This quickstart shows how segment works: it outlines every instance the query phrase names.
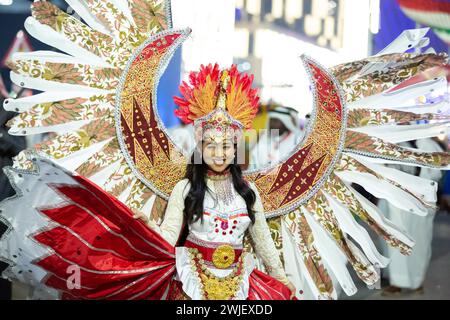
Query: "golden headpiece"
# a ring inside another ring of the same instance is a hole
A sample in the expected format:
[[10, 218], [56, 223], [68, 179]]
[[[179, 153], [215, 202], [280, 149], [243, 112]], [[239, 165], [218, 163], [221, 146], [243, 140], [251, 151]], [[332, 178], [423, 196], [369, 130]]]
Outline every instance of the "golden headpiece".
[[174, 97], [174, 101], [179, 107], [174, 113], [186, 124], [194, 123], [195, 133], [197, 141], [209, 139], [216, 141], [220, 141], [226, 139], [232, 139], [236, 144], [242, 135], [242, 130], [252, 128], [252, 122], [258, 110], [259, 100], [256, 89], [252, 89], [253, 75], [249, 75], [238, 72], [236, 65], [232, 65], [229, 69], [220, 70], [216, 63], [213, 67], [210, 63], [208, 66], [201, 66], [199, 72], [194, 72], [190, 73], [189, 84], [183, 81], [180, 87], [180, 91], [183, 97]]

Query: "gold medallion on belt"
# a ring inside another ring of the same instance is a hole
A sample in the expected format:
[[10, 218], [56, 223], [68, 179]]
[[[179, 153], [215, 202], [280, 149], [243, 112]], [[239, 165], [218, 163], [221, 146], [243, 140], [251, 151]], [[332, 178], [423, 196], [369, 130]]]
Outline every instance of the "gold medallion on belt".
[[234, 262], [235, 258], [235, 249], [230, 245], [225, 244], [217, 247], [214, 251], [212, 255], [212, 261], [215, 267], [222, 269], [230, 267]]

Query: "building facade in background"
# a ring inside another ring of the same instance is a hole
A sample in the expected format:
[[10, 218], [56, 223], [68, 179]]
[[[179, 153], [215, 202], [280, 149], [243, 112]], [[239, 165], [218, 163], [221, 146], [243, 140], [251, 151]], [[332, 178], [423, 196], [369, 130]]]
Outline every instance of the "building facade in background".
[[248, 71], [255, 74], [256, 81], [261, 90], [261, 96], [263, 103], [271, 101], [297, 109], [301, 117], [310, 112], [312, 99], [310, 95], [308, 80], [299, 58], [301, 54], [309, 55], [325, 66], [331, 66], [345, 61], [358, 59], [367, 56], [369, 52], [371, 32], [377, 32], [379, 17], [379, 1], [335, 0], [236, 0], [236, 20], [234, 36], [234, 60], [242, 71]]

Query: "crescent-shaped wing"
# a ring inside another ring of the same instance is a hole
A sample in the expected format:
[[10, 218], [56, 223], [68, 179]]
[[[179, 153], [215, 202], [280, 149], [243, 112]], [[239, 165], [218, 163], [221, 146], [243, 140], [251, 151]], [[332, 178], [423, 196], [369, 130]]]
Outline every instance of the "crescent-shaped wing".
[[338, 83], [328, 71], [310, 58], [303, 56], [302, 60], [309, 76], [313, 92], [314, 102], [313, 111], [311, 115], [311, 122], [304, 139], [294, 150], [288, 158], [271, 167], [246, 172], [247, 179], [253, 181], [257, 186], [263, 202], [267, 217], [276, 216], [290, 212], [315, 194], [332, 172], [334, 166], [341, 153], [345, 141], [346, 119], [347, 114], [345, 104]]
[[181, 31], [171, 30], [158, 34], [144, 42], [132, 55], [122, 75], [116, 96], [116, 129], [120, 146], [126, 160], [135, 175], [158, 195], [166, 199], [175, 185], [184, 176], [187, 160], [179, 148], [172, 142], [161, 121], [157, 111], [156, 99], [158, 82], [171, 57], [176, 49], [184, 40], [190, 32], [190, 30]]

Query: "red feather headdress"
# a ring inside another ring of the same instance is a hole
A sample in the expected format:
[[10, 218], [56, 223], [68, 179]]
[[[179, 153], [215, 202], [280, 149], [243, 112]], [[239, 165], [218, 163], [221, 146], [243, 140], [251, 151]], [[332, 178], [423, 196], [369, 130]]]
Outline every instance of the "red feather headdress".
[[236, 65], [232, 65], [229, 69], [220, 70], [217, 64], [213, 65], [209, 64], [206, 67], [202, 65], [199, 72], [194, 72], [190, 73], [189, 84], [183, 81], [180, 87], [180, 91], [183, 97], [174, 97], [174, 101], [179, 107], [174, 113], [186, 124], [194, 123], [197, 133], [201, 129], [201, 138], [204, 139], [208, 137], [214, 139], [232, 135], [235, 141], [242, 135], [242, 129], [250, 129], [252, 126], [252, 122], [258, 110], [259, 100], [256, 89], [252, 89], [253, 75], [238, 72]]

